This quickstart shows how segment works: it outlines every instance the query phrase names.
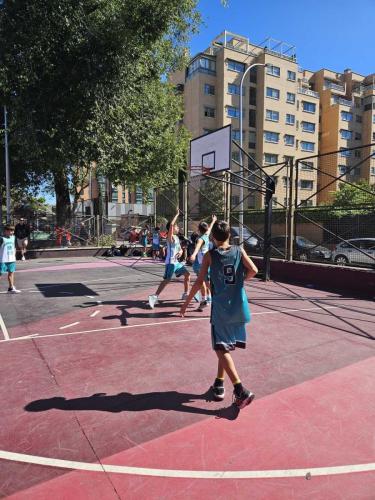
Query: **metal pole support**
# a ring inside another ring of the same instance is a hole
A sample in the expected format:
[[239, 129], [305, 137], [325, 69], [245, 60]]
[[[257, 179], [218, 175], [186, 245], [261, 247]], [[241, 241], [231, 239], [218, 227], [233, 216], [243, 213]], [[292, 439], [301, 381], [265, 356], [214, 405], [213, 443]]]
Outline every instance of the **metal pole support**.
[[267, 177], [266, 180], [265, 210], [264, 231], [264, 241], [263, 258], [264, 266], [263, 281], [270, 281], [270, 269], [271, 247], [271, 236], [272, 214], [272, 201], [273, 195], [275, 191], [275, 182], [271, 177]]
[[294, 224], [295, 202], [294, 197], [295, 193], [294, 178], [295, 173], [293, 159], [290, 159], [289, 164], [289, 183], [288, 187], [289, 191], [288, 200], [287, 226], [287, 253], [286, 257], [288, 261], [293, 261], [293, 253], [294, 247], [293, 243], [294, 239]]
[[6, 222], [9, 224], [11, 221], [11, 216], [10, 185], [10, 174], [9, 157], [8, 134], [7, 110], [8, 109], [4, 105], [4, 126], [5, 152], [5, 166], [6, 188]]
[[188, 237], [188, 184], [186, 180], [183, 184], [183, 230], [185, 237]]

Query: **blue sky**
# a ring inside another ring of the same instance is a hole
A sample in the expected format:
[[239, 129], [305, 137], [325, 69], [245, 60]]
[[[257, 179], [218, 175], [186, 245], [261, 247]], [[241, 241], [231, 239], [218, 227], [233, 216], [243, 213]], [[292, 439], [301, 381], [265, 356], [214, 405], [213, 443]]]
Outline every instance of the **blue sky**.
[[260, 43], [268, 37], [284, 41], [296, 46], [297, 61], [304, 69], [315, 70], [326, 68], [341, 72], [347, 68], [364, 75], [375, 73], [375, 40], [374, 36], [375, 0], [311, 0], [228, 0], [228, 7], [222, 7], [220, 0], [200, 0], [198, 6], [204, 20], [199, 33], [191, 39], [190, 48], [192, 55], [208, 47], [212, 39], [225, 29], [248, 37], [252, 43]]

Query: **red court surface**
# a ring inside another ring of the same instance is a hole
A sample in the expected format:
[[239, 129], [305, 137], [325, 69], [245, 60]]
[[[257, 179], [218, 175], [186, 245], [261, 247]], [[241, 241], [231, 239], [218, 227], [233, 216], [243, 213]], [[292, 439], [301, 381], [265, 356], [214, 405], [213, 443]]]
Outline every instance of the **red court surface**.
[[[146, 277], [147, 269], [139, 271], [140, 286], [134, 284], [136, 271], [126, 265], [117, 288], [115, 274], [107, 278], [108, 268], [100, 261], [95, 274], [87, 277], [68, 274], [73, 269], [91, 270], [87, 262], [73, 268], [63, 265], [38, 267], [38, 273], [20, 273], [18, 284], [24, 276], [34, 277], [35, 287], [29, 281], [19, 296], [0, 296], [3, 339], [0, 343], [0, 367], [2, 408], [0, 414], [0, 494], [2, 498], [23, 499], [176, 499], [311, 499], [373, 499], [375, 488], [375, 443], [374, 436], [375, 406], [375, 305], [373, 301], [292, 285], [254, 280], [248, 291], [252, 313], [247, 349], [235, 351], [234, 358], [244, 383], [256, 393], [256, 400], [240, 413], [231, 406], [231, 386], [226, 382], [226, 399], [221, 403], [210, 401], [208, 389], [215, 376], [216, 358], [210, 346], [209, 311], [200, 314], [193, 303], [186, 318], [180, 318], [178, 313], [182, 284], [175, 282], [164, 292], [160, 306], [153, 311], [147, 308], [147, 295], [155, 290], [160, 266], [150, 263], [152, 278]], [[28, 307], [38, 309], [19, 321], [10, 316], [10, 307], [23, 315]], [[48, 304], [59, 301], [61, 309], [58, 314], [47, 313]], [[88, 288], [90, 279], [90, 294], [77, 293], [77, 283]], [[43, 273], [51, 273], [49, 281], [41, 278]]]

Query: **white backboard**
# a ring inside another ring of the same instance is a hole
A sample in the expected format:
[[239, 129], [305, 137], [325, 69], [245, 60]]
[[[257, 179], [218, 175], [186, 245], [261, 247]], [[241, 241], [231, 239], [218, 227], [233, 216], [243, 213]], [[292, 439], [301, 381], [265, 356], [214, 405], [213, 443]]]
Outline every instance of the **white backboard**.
[[215, 131], [196, 138], [190, 141], [190, 162], [191, 176], [200, 175], [202, 174], [198, 167], [206, 168], [214, 172], [216, 172], [230, 169], [231, 163], [231, 124]]

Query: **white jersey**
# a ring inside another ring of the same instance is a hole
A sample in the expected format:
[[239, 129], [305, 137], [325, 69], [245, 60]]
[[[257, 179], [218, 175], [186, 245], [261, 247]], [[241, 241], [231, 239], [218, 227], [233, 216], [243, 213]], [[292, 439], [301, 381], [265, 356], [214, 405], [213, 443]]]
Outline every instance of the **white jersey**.
[[173, 243], [171, 243], [167, 241], [167, 253], [165, 263], [168, 264], [174, 264], [178, 262], [177, 254], [180, 252], [181, 248], [180, 242], [179, 238], [175, 235], [173, 235]]
[[16, 260], [15, 237], [13, 234], [12, 236], [6, 237], [4, 236], [0, 237], [0, 262], [7, 263], [15, 262]]

